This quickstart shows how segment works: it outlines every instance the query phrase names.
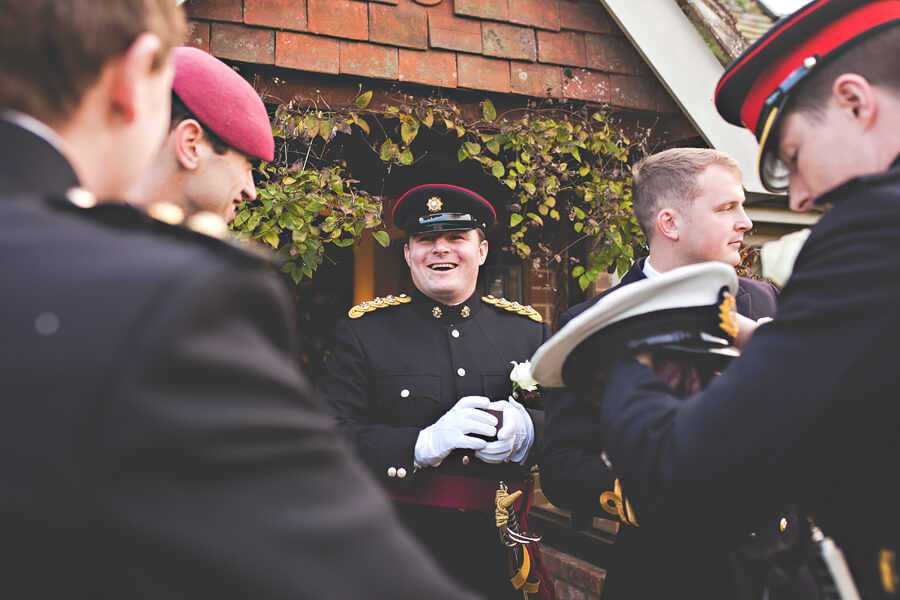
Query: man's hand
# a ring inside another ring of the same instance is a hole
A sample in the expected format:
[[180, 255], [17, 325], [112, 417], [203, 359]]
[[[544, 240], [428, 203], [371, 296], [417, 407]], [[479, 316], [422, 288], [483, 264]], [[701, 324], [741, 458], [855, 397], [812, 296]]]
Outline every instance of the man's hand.
[[503, 425], [497, 433], [497, 441], [487, 443], [484, 448], [476, 451], [475, 456], [486, 463], [520, 462], [525, 458], [534, 440], [534, 430], [532, 420], [526, 409], [511, 396], [508, 400], [491, 402], [489, 408], [503, 411]]
[[477, 434], [491, 437], [496, 434], [498, 421], [496, 417], [480, 409], [489, 408], [492, 403], [486, 396], [467, 396], [460, 399], [452, 408], [433, 424], [420, 432], [415, 446], [415, 466], [419, 468], [427, 466], [438, 466], [454, 449], [461, 448], [480, 450], [488, 445], [487, 441], [471, 436]]

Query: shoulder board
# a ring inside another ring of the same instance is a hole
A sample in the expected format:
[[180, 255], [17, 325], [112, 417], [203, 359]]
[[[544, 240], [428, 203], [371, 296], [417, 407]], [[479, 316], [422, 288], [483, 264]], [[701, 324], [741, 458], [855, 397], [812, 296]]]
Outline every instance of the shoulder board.
[[202, 213], [185, 218], [180, 208], [170, 203], [159, 203], [150, 206], [146, 212], [126, 204], [116, 203], [97, 203], [86, 190], [74, 187], [63, 197], [51, 197], [51, 204], [61, 209], [74, 211], [88, 218], [119, 229], [133, 229], [147, 231], [171, 238], [199, 243], [236, 258], [258, 263], [263, 262], [279, 267], [278, 262], [273, 254], [259, 244], [247, 244], [231, 239], [224, 219], [210, 213]]
[[504, 298], [497, 298], [491, 295], [481, 297], [483, 302], [514, 313], [527, 317], [536, 322], [542, 322], [542, 318], [541, 314], [529, 305], [522, 305], [517, 302], [513, 302], [509, 301]]
[[397, 296], [389, 295], [383, 298], [377, 297], [372, 300], [363, 302], [352, 307], [348, 312], [348, 316], [353, 319], [361, 317], [364, 314], [382, 308], [390, 306], [395, 306], [406, 303], [411, 302], [412, 298], [406, 294], [401, 294]]

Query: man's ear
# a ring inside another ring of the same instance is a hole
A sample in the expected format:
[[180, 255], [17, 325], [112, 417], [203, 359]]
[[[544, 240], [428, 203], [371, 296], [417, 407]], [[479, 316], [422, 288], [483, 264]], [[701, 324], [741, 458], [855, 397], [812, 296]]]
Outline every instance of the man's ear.
[[199, 166], [200, 158], [200, 145], [205, 142], [202, 126], [194, 119], [191, 118], [180, 121], [171, 133], [174, 137], [174, 150], [176, 158], [181, 165], [186, 169], [193, 170]]
[[672, 241], [677, 241], [679, 238], [679, 232], [678, 225], [679, 215], [673, 210], [668, 208], [664, 208], [657, 213], [656, 222], [656, 227], [658, 234]]
[[877, 113], [877, 103], [875, 95], [870, 83], [862, 76], [852, 73], [844, 73], [836, 78], [832, 86], [832, 95], [838, 106], [843, 110], [849, 111], [855, 119], [859, 119], [865, 129], [869, 129], [874, 123]]
[[406, 262], [409, 267], [411, 267], [410, 256], [410, 251], [409, 242], [408, 242], [404, 244], [404, 257]]
[[488, 253], [489, 247], [487, 240], [482, 240], [479, 245], [479, 252], [478, 250], [479, 258], [479, 267], [485, 263]]
[[110, 90], [112, 107], [116, 114], [122, 118], [127, 123], [134, 121], [142, 99], [143, 83], [146, 79], [154, 74], [154, 62], [163, 47], [157, 34], [146, 32], [138, 36], [119, 59], [110, 64], [109, 68], [113, 69], [111, 86]]

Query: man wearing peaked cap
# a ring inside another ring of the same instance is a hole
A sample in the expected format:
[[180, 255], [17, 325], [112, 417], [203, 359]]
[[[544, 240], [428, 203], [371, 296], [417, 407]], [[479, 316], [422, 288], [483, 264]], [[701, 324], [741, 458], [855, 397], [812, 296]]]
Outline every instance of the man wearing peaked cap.
[[[180, 599], [467, 598], [404, 529], [383, 492], [357, 461], [296, 367], [292, 302], [282, 283], [259, 260], [208, 237], [157, 222], [122, 201], [166, 136], [172, 83], [171, 49], [184, 34], [184, 16], [172, 0], [4, 0], [0, 16], [0, 125], [0, 275], [5, 292], [0, 313], [0, 549], [2, 598], [77, 598]], [[227, 141], [247, 154], [271, 152]], [[406, 568], [388, 572], [384, 561]]]
[[173, 50], [174, 75], [172, 99], [172, 111], [168, 134], [160, 151], [142, 179], [130, 194], [130, 202], [165, 220], [171, 220], [172, 205], [182, 210], [175, 217], [190, 217], [198, 213], [212, 213], [231, 221], [235, 215], [235, 206], [242, 201], [256, 199], [256, 191], [252, 171], [252, 162], [258, 160], [271, 161], [274, 156], [274, 141], [266, 108], [255, 89], [228, 65], [208, 53], [194, 47], [178, 47]]
[[[726, 70], [717, 88], [716, 105], [724, 117], [752, 129], [761, 143], [761, 175], [770, 189], [788, 189], [792, 209], [805, 210], [815, 206], [828, 210], [811, 230], [780, 298], [777, 319], [755, 332], [740, 356], [704, 391], [683, 401], [664, 388], [650, 369], [634, 360], [616, 362], [610, 370], [598, 416], [609, 456], [636, 511], [645, 521], [678, 524], [687, 513], [699, 515], [694, 524], [738, 525], [787, 499], [796, 498], [802, 511], [843, 549], [851, 577], [834, 576], [847, 598], [853, 585], [864, 598], [895, 598], [900, 588], [896, 553], [900, 544], [897, 486], [890, 484], [900, 452], [895, 425], [900, 418], [894, 373], [899, 359], [900, 313], [893, 309], [900, 298], [900, 73], [892, 59], [900, 54], [900, 1], [814, 1], [778, 22], [768, 34], [752, 45]], [[865, 509], [848, 511], [847, 498]]]
[[412, 188], [397, 201], [392, 212], [394, 223], [408, 234], [404, 252], [414, 288], [408, 294], [377, 299], [354, 306], [334, 331], [332, 350], [317, 391], [330, 403], [340, 427], [394, 500], [397, 512], [438, 561], [458, 581], [492, 599], [552, 596], [553, 590], [535, 543], [516, 545], [513, 572], [509, 567], [510, 549], [501, 541], [493, 509], [500, 481], [508, 485], [510, 493], [524, 492], [514, 506], [519, 531], [523, 531], [530, 501], [530, 469], [535, 463], [543, 414], [540, 398], [524, 392], [513, 398], [512, 364], [525, 362], [550, 333], [534, 308], [476, 293], [479, 268], [489, 252], [484, 230], [496, 221], [492, 205], [475, 192], [453, 185], [433, 184]]

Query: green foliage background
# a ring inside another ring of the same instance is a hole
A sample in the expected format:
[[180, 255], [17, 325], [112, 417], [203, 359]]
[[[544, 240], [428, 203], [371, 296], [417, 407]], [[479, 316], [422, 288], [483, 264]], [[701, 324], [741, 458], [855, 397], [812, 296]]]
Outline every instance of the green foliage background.
[[[645, 241], [631, 209], [629, 155], [641, 146], [629, 140], [603, 111], [548, 109], [518, 109], [499, 116], [491, 100], [482, 100], [480, 119], [466, 119], [455, 104], [444, 98], [415, 99], [403, 95], [399, 102], [379, 108], [371, 108], [372, 91], [360, 93], [350, 105], [338, 109], [295, 100], [279, 106], [273, 120], [277, 159], [259, 166], [259, 199], [242, 204], [231, 226], [236, 237], [261, 241], [277, 251], [285, 261], [282, 270], [298, 283], [312, 275], [324, 259], [326, 244], [349, 247], [368, 229], [381, 246], [391, 243], [382, 221], [382, 200], [361, 188], [340, 158], [324, 159], [326, 147], [339, 135], [360, 134], [387, 167], [411, 165], [426, 150], [415, 143], [424, 128], [457, 140], [459, 162], [472, 161], [509, 189], [512, 198], [500, 220], [509, 232], [509, 249], [538, 267], [563, 262], [570, 248], [583, 241], [589, 245], [586, 262], [572, 262], [571, 274], [583, 289], [597, 280], [601, 272], [615, 270], [624, 275], [635, 255], [645, 250]], [[571, 228], [571, 235], [551, 235], [561, 227]]]

